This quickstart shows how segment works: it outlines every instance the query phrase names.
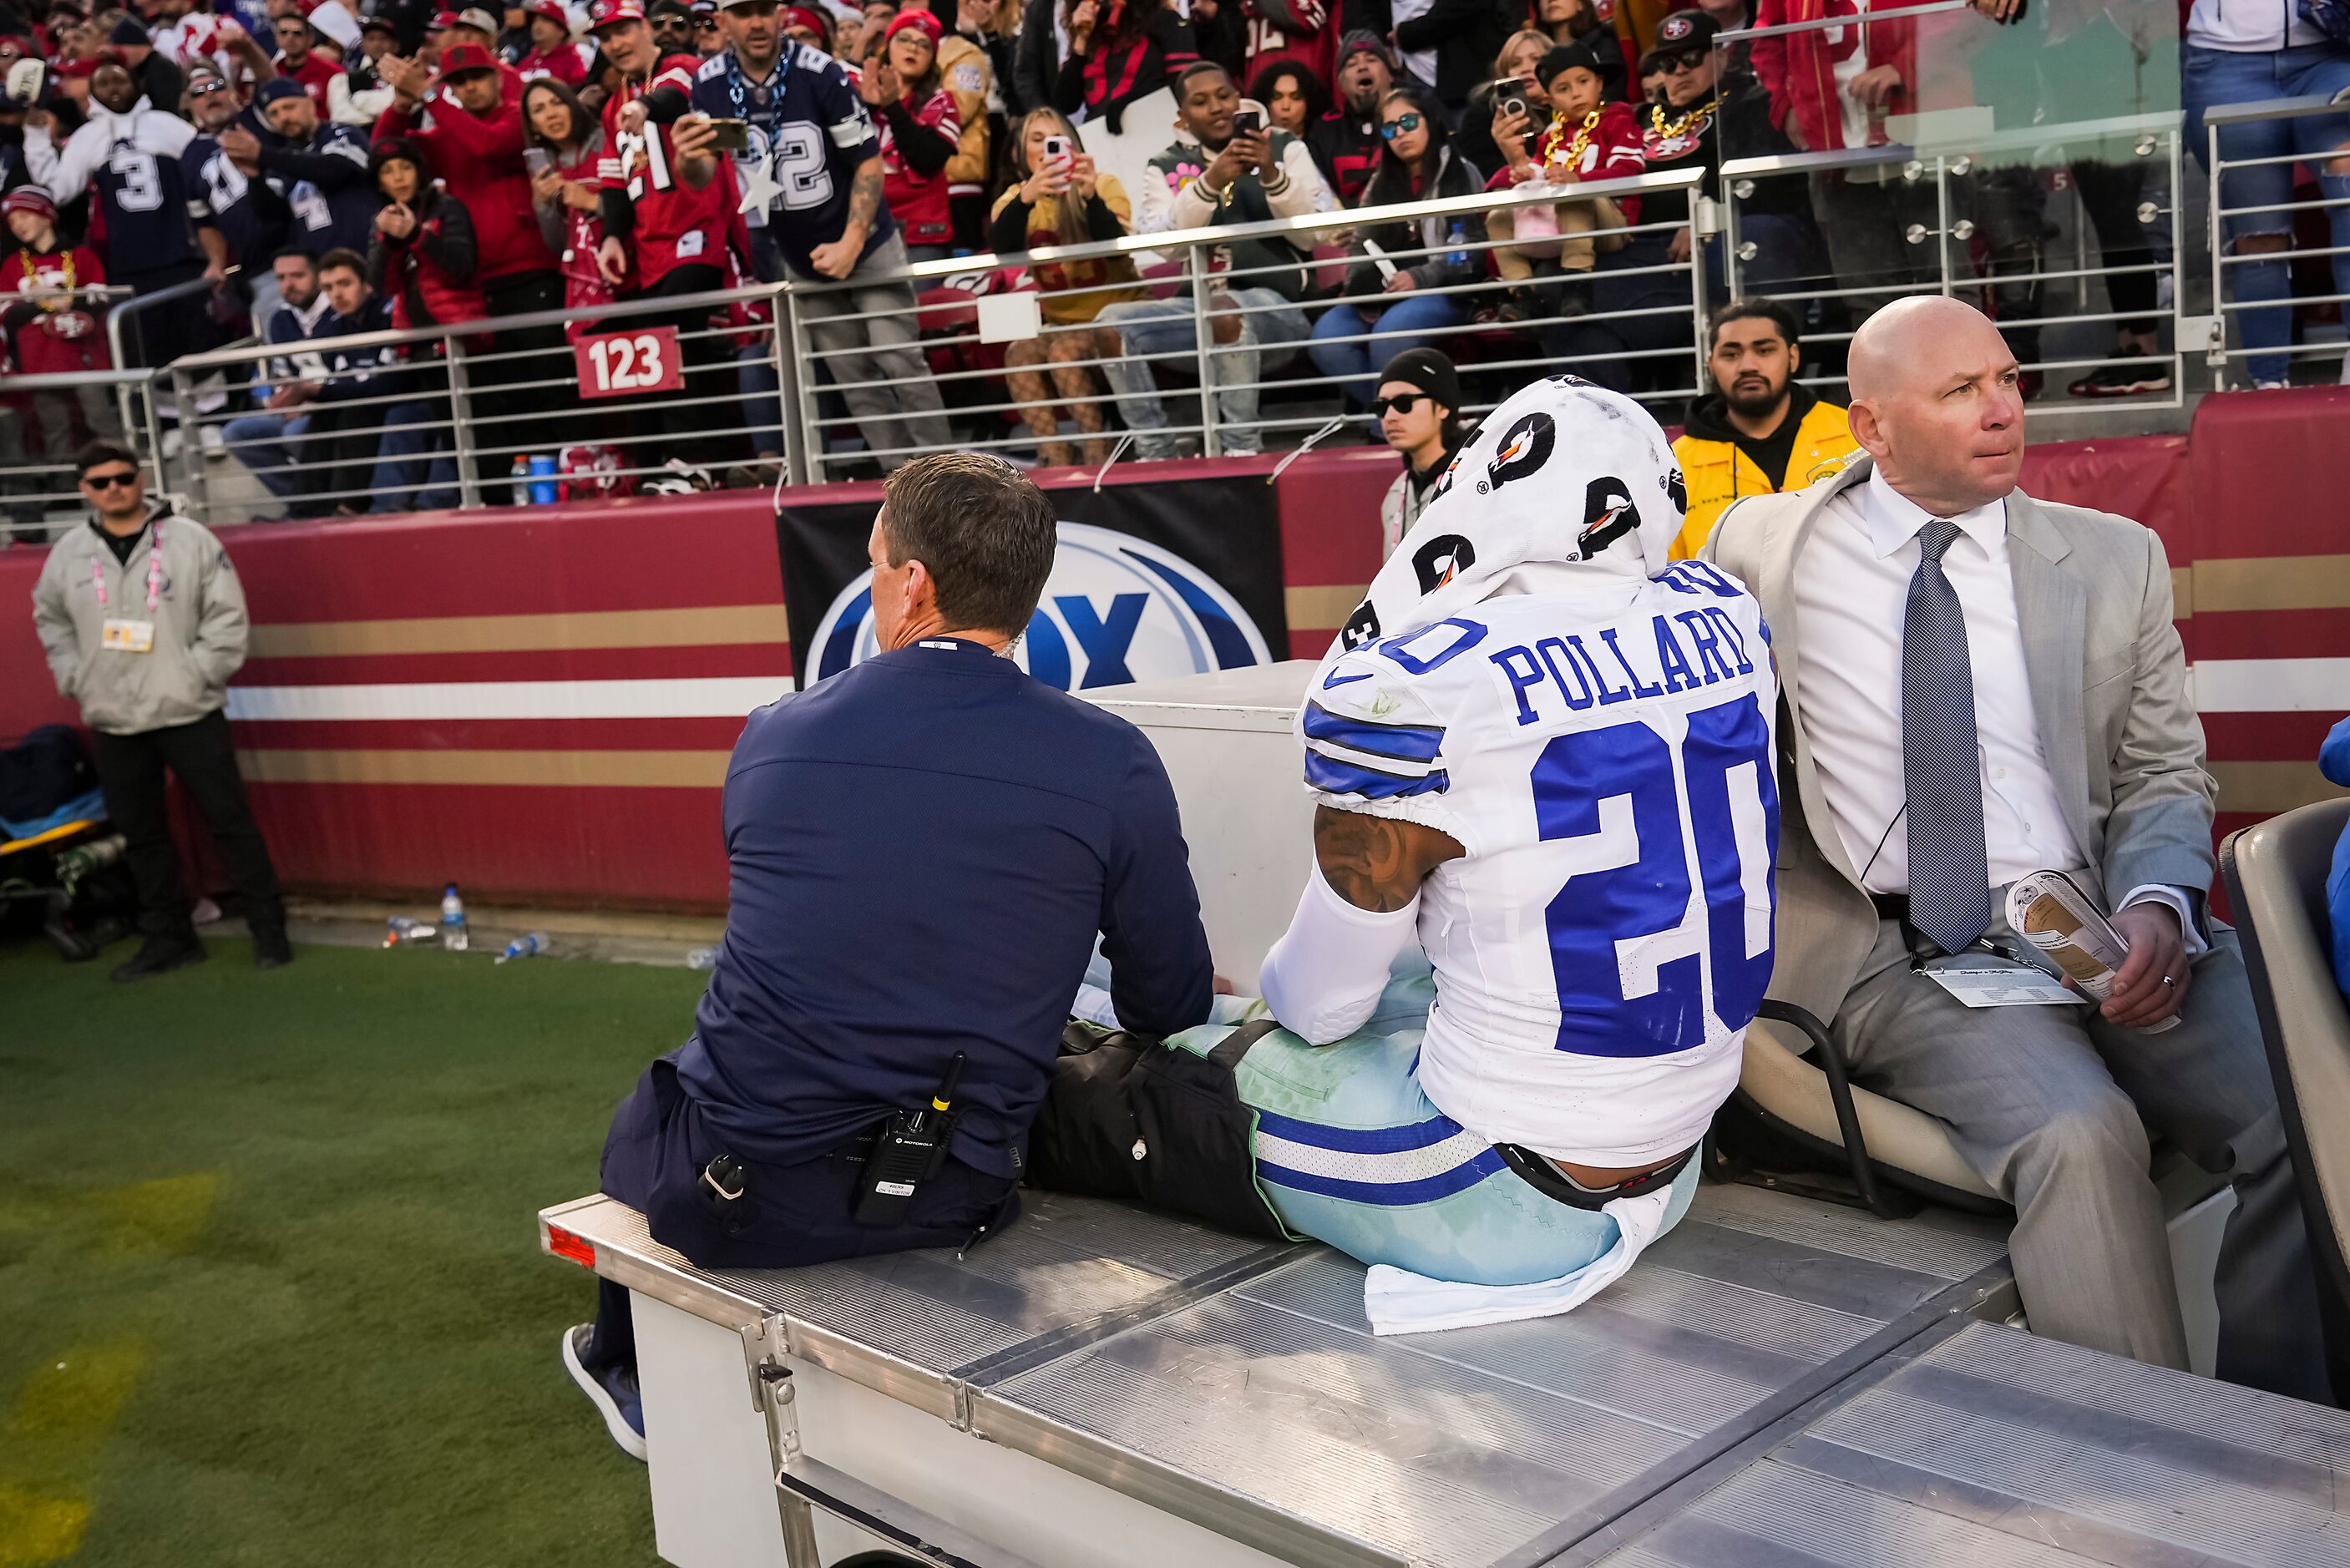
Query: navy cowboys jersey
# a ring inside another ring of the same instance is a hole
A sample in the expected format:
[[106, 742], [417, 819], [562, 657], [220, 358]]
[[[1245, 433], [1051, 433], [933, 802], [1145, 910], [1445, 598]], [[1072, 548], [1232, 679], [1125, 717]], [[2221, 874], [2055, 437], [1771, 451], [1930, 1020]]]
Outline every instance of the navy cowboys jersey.
[[[740, 76], [730, 49], [702, 63], [691, 93], [691, 109], [715, 118], [743, 119], [750, 125], [750, 146], [735, 155], [737, 181], [746, 192], [763, 189], [758, 175], [774, 183], [775, 192], [764, 207], [744, 215], [754, 225], [764, 223], [792, 268], [806, 277], [817, 275], [808, 256], [816, 247], [837, 240], [845, 230], [853, 180], [858, 165], [881, 151], [872, 119], [838, 62], [805, 44], [790, 43], [763, 88]], [[878, 209], [864, 246], [866, 254], [897, 232], [886, 202]]]

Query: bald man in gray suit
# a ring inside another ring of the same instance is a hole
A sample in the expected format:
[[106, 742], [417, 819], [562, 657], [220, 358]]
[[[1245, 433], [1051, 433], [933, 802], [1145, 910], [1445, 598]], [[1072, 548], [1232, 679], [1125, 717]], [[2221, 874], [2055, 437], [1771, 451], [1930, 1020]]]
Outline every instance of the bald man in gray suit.
[[[2219, 1262], [2221, 1377], [2330, 1403], [2305, 1229], [2234, 933], [2205, 918], [2214, 793], [2173, 614], [2169, 568], [2159, 539], [2127, 518], [2033, 500], [2017, 488], [2025, 439], [2016, 364], [1992, 324], [1961, 301], [1932, 296], [1897, 301], [1870, 318], [1850, 346], [1851, 427], [1866, 455], [1799, 493], [1743, 500], [1724, 514], [1701, 554], [1752, 587], [1773, 628], [1786, 717], [1781, 724], [1783, 819], [1773, 995], [1829, 1019], [1862, 1084], [1943, 1120], [1967, 1163], [2017, 1208], [2010, 1253], [2034, 1331], [2159, 1365], [2184, 1368], [2188, 1355], [2159, 1197], [2148, 1173], [2150, 1130], [2234, 1184], [2238, 1201]], [[2111, 912], [2132, 953], [2102, 1006], [1968, 1008], [1928, 974], [1935, 967], [2033, 956], [2002, 916], [2007, 884], [2039, 867], [2070, 870]]]

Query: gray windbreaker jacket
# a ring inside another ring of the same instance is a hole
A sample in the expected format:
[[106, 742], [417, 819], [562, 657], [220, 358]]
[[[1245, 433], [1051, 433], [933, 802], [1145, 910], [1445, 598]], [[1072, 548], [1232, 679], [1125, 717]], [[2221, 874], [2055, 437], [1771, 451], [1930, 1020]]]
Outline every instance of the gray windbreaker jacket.
[[[194, 722], [224, 706], [226, 682], [246, 658], [249, 622], [242, 587], [219, 540], [204, 527], [157, 506], [151, 514], [150, 530], [120, 566], [91, 524], [77, 527], [53, 546], [33, 592], [35, 624], [59, 693], [78, 702], [92, 729], [126, 735]], [[101, 649], [102, 625], [109, 618], [154, 620], [154, 649], [144, 655]], [[145, 598], [158, 523], [162, 534], [162, 567], [156, 609], [150, 618]], [[107, 604], [100, 607], [92, 567], [104, 576]]]

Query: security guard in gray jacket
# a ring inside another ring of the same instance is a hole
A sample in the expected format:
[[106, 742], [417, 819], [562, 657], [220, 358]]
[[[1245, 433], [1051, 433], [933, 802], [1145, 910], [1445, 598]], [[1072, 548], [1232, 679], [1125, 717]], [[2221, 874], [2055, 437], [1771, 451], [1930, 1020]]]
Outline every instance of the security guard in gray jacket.
[[267, 849], [247, 803], [224, 711], [226, 681], [245, 659], [249, 621], [240, 583], [219, 540], [201, 525], [147, 500], [137, 459], [126, 447], [101, 440], [77, 453], [80, 490], [95, 514], [87, 529], [75, 530], [53, 545], [33, 594], [36, 626], [60, 694], [78, 702], [96, 736], [96, 763], [110, 819], [128, 840], [128, 857], [139, 889], [143, 942], [137, 955], [113, 971], [112, 980], [126, 982], [203, 960], [166, 811], [165, 769], [176, 774], [208, 822], [243, 899], [259, 970], [291, 961], [283, 901]]

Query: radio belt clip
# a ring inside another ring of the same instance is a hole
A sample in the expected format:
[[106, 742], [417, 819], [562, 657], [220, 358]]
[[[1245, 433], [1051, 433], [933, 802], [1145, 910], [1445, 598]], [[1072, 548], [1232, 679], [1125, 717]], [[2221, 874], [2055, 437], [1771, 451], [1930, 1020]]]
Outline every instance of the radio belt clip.
[[858, 1224], [879, 1229], [901, 1224], [920, 1183], [935, 1174], [943, 1163], [955, 1116], [953, 1102], [966, 1055], [958, 1051], [929, 1104], [916, 1111], [894, 1113], [880, 1129], [859, 1179], [858, 1200], [852, 1218]]

